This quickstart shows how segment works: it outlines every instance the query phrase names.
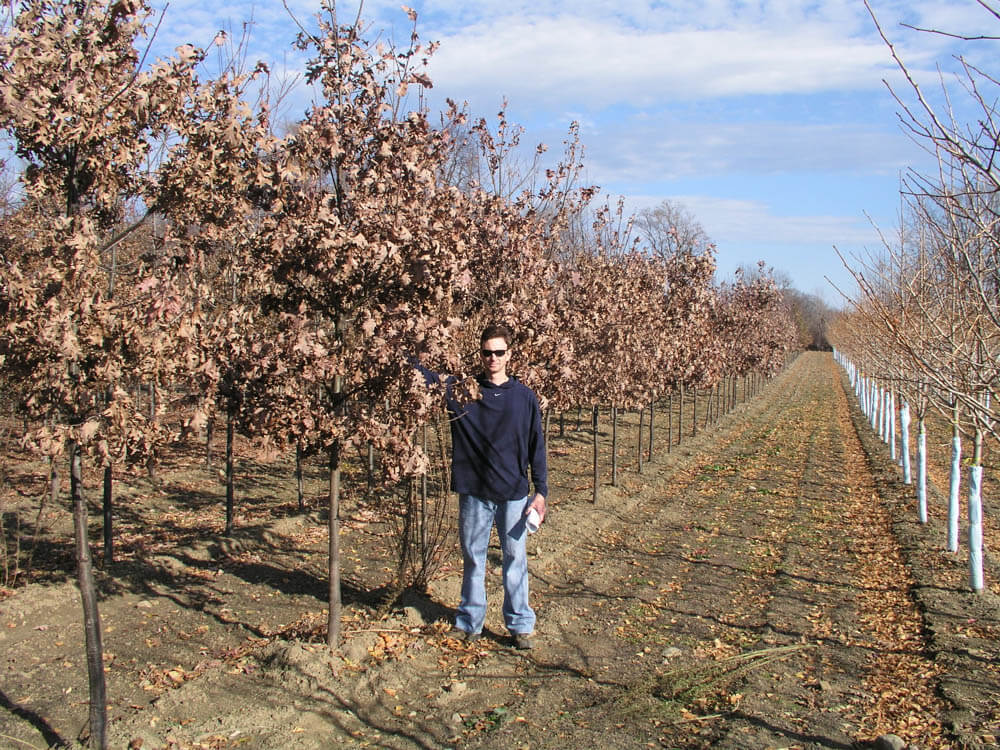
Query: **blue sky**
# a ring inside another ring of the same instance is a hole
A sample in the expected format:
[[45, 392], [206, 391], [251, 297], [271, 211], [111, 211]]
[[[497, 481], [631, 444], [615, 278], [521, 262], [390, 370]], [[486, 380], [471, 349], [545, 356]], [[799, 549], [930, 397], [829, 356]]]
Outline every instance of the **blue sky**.
[[[560, 0], [409, 0], [419, 17], [417, 29], [422, 41], [441, 43], [430, 65], [433, 107], [446, 97], [468, 102], [472, 114], [492, 116], [507, 99], [509, 119], [524, 126], [528, 143], [545, 142], [556, 155], [572, 121], [580, 121], [587, 179], [614, 200], [621, 194], [633, 210], [668, 199], [682, 204], [698, 218], [718, 248], [719, 276], [725, 279], [738, 266], [763, 261], [788, 275], [797, 288], [840, 303], [827, 278], [848, 291], [854, 287], [833, 247], [849, 255], [880, 247], [872, 222], [890, 234], [898, 222], [900, 176], [909, 168], [930, 169], [928, 155], [901, 129], [895, 103], [882, 80], [903, 87], [898, 71], [861, 0], [671, 0], [667, 2]], [[300, 70], [303, 60], [290, 46], [297, 28], [281, 2], [172, 0], [157, 39], [157, 50], [188, 42], [207, 47], [218, 28], [236, 29], [253, 17], [249, 57], [268, 61], [275, 72]], [[873, 9], [910, 69], [930, 92], [941, 87], [938, 69], [954, 70], [955, 42], [945, 36], [911, 31], [900, 23], [973, 35], [995, 31], [989, 15], [972, 0], [871, 0]], [[361, 13], [373, 32], [405, 40], [412, 26], [397, 1], [367, 0]], [[300, 22], [311, 26], [319, 1], [286, 0]], [[289, 105], [301, 111], [311, 94], [301, 87]], [[357, 2], [338, 4], [343, 19], [357, 14]], [[988, 46], [971, 52], [988, 55]]]

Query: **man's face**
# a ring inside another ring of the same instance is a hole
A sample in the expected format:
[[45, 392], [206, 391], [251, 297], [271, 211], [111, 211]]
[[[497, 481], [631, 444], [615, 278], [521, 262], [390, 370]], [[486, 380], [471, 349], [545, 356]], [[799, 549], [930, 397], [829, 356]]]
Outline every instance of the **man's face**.
[[[481, 344], [481, 359], [485, 370], [488, 375], [504, 374], [510, 357], [510, 352], [507, 344], [503, 338], [490, 338]], [[496, 352], [503, 352], [500, 356]]]

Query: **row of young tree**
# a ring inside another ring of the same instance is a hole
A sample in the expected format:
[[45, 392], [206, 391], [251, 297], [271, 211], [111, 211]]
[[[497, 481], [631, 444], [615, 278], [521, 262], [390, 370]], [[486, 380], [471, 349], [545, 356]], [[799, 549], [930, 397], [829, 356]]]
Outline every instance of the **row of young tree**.
[[[996, 118], [997, 77], [959, 56], [958, 95], [942, 80], [943, 105], [934, 104], [935, 96], [924, 91], [883, 32], [886, 41], [909, 86], [909, 93], [895, 92], [903, 124], [937, 159], [932, 173], [909, 172], [903, 180], [899, 235], [883, 237], [882, 248], [863, 257], [844, 259], [858, 285], [852, 311], [839, 319], [829, 334], [857, 383], [858, 393], [881, 434], [895, 447], [895, 415], [901, 418], [904, 480], [911, 483], [908, 434], [911, 415], [916, 421], [917, 471], [917, 502], [920, 521], [927, 522], [927, 416], [935, 409], [952, 425], [952, 449], [947, 518], [949, 551], [958, 552], [963, 454], [969, 463], [967, 501], [970, 587], [976, 591], [984, 590], [982, 485], [984, 449], [999, 437], [997, 399], [1000, 385], [1000, 175], [995, 158], [1000, 132]], [[990, 44], [997, 37], [982, 33], [967, 37], [929, 28], [922, 33], [945, 34], [972, 44]], [[985, 2], [980, 4], [995, 23], [1000, 13]], [[971, 451], [962, 452], [963, 440], [973, 442]]]
[[[234, 432], [328, 460], [330, 483], [330, 645], [337, 646], [340, 626], [339, 473], [345, 456], [356, 450], [376, 450], [386, 481], [424, 474], [430, 463], [417, 435], [440, 411], [440, 398], [408, 364], [414, 355], [439, 371], [458, 373], [472, 399], [478, 332], [486, 322], [505, 321], [518, 333], [516, 371], [554, 410], [582, 405], [647, 406], [678, 386], [706, 387], [729, 375], [775, 371], [794, 340], [794, 326], [774, 281], [766, 273], [716, 286], [712, 248], [649, 251], [620, 207], [595, 207], [597, 188], [580, 186], [581, 150], [574, 127], [556, 167], [519, 166], [521, 130], [506, 121], [473, 120], [456, 104], [435, 118], [418, 102], [431, 83], [423, 67], [434, 46], [423, 46], [414, 32], [405, 48], [368, 45], [356, 19], [341, 24], [333, 0], [325, 0], [313, 30], [302, 30], [296, 45], [312, 56], [304, 77], [317, 99], [293, 125], [278, 133], [273, 114], [280, 98], [263, 63], [249, 67], [223, 34], [215, 41], [226, 63], [208, 77], [205, 50], [183, 45], [172, 58], [148, 62], [142, 48], [155, 19], [142, 0], [36, 1], [5, 5], [0, 42], [0, 124], [10, 156], [7, 172], [16, 173], [0, 230], [3, 276], [0, 286], [0, 357], [4, 393], [25, 424], [25, 445], [54, 460], [68, 459], [86, 625], [94, 744], [102, 745], [103, 665], [81, 472], [85, 457], [105, 468], [105, 559], [110, 559], [114, 468], [142, 462], [155, 467], [155, 454], [223, 419], [227, 426], [229, 520], [232, 516], [232, 444]], [[164, 416], [184, 413], [181, 424]]]

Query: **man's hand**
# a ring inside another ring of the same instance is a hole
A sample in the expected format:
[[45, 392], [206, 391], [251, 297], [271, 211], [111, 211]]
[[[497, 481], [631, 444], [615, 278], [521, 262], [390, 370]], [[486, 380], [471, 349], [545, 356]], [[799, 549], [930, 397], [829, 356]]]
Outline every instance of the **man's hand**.
[[535, 509], [543, 522], [546, 514], [546, 500], [544, 496], [536, 493], [532, 501], [529, 505], [525, 513], [529, 513], [531, 509]]

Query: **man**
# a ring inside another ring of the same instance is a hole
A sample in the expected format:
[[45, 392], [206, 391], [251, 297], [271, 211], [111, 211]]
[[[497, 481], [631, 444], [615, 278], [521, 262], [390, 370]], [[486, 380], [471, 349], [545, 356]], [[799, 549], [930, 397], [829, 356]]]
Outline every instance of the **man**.
[[[505, 325], [489, 325], [481, 334], [480, 354], [483, 371], [478, 377], [480, 399], [462, 404], [455, 400], [452, 390], [454, 378], [446, 379], [446, 404], [451, 416], [452, 444], [452, 489], [459, 494], [459, 533], [464, 562], [462, 591], [455, 626], [465, 641], [479, 638], [486, 616], [485, 581], [488, 545], [492, 528], [495, 524], [501, 544], [504, 594], [503, 619], [517, 649], [530, 649], [536, 613], [530, 608], [526, 550], [526, 518], [533, 508], [543, 521], [546, 512], [547, 470], [540, 409], [535, 393], [507, 373], [513, 335]], [[439, 382], [438, 375], [415, 363], [429, 384]], [[534, 493], [529, 492], [529, 468]]]

